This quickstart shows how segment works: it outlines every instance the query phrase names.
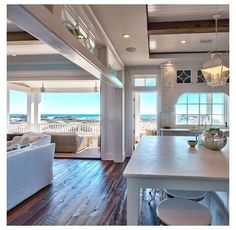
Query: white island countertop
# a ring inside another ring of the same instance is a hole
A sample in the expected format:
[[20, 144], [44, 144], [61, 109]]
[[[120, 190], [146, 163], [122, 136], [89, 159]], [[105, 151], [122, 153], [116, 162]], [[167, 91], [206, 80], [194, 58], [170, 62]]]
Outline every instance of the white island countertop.
[[[186, 128], [160, 128], [161, 131], [171, 131], [169, 132], [174, 131], [181, 131], [179, 132], [184, 131], [192, 131], [197, 132], [199, 131], [195, 128], [196, 129]], [[229, 128], [220, 128], [221, 131], [225, 132], [229, 131]], [[199, 130], [202, 131], [204, 130]], [[207, 129], [209, 129], [208, 127]]]
[[124, 177], [134, 177], [167, 178], [198, 179], [223, 180], [229, 180], [229, 163], [228, 144], [220, 151], [209, 150], [202, 146], [198, 145], [194, 148], [189, 147], [187, 140], [191, 139], [191, 137], [175, 136], [147, 136], [142, 138], [131, 158], [124, 172]]
[[229, 188], [229, 162], [228, 145], [220, 151], [212, 151], [198, 145], [194, 148], [190, 148], [186, 140], [193, 139], [185, 136], [147, 136], [142, 138], [131, 158], [129, 161], [123, 174], [127, 179], [127, 225], [138, 225], [138, 215], [140, 195], [140, 188], [148, 188], [171, 189], [204, 191], [223, 191], [228, 192]]

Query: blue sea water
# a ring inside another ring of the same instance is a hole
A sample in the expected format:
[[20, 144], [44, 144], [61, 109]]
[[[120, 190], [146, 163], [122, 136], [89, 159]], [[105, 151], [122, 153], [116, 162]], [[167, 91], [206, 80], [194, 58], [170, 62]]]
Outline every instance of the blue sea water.
[[[42, 119], [46, 119], [63, 118], [69, 119], [67, 118], [75, 118], [79, 120], [100, 120], [100, 114], [42, 114], [41, 117]], [[26, 121], [26, 114], [10, 114], [10, 119], [16, 119], [20, 121]], [[146, 115], [141, 115], [141, 120], [154, 120], [156, 119], [156, 115], [148, 114], [144, 114]]]
[[50, 119], [57, 118], [70, 118], [85, 119], [95, 119], [99, 120], [100, 119], [100, 115], [98, 114], [43, 114], [42, 113], [41, 118], [46, 118]]

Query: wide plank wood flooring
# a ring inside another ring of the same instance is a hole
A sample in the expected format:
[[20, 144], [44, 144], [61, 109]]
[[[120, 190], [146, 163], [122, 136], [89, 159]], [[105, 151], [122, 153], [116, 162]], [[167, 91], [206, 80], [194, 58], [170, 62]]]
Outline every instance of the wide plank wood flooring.
[[[126, 225], [126, 200], [127, 196], [126, 181], [122, 174], [128, 162], [127, 158], [123, 164], [119, 163], [114, 163], [110, 161], [89, 160], [54, 159], [54, 177], [53, 184], [46, 187], [8, 212], [7, 221], [7, 225]], [[145, 211], [141, 212], [141, 223], [144, 219], [144, 224], [152, 224], [151, 218], [149, 214], [145, 215]]]
[[[126, 225], [127, 221], [127, 211], [126, 209], [127, 201], [126, 178], [123, 177], [123, 172], [129, 160], [128, 158], [122, 163], [114, 163], [110, 161], [90, 160], [54, 159], [54, 168], [53, 166], [54, 177], [53, 184], [46, 187], [17, 206], [8, 212], [7, 217], [7, 224], [10, 225]], [[159, 198], [154, 196], [150, 203], [146, 202], [150, 199], [150, 189], [140, 189], [140, 202], [139, 225], [159, 225], [160, 223], [156, 215], [156, 207], [160, 201]], [[229, 217], [226, 210], [216, 202], [214, 202], [214, 195], [210, 200], [208, 194], [202, 203], [210, 209], [213, 215], [212, 225], [227, 225]]]

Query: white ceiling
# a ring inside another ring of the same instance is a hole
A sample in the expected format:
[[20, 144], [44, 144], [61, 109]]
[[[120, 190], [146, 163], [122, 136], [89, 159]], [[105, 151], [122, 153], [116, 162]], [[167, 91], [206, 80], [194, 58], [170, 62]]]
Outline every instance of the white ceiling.
[[95, 87], [95, 85], [98, 87], [100, 87], [100, 82], [98, 79], [97, 81], [91, 80], [92, 81], [85, 80], [82, 80], [78, 81], [13, 81], [9, 82], [11, 83], [24, 86], [31, 88], [41, 88], [43, 83], [45, 88], [49, 90], [50, 89], [74, 89], [78, 88], [80, 89], [84, 88], [86, 89]]
[[[43, 80], [60, 80], [59, 85], [61, 84], [67, 86], [67, 84], [70, 84], [75, 87], [79, 84], [72, 80], [92, 80], [97, 79], [86, 71], [77, 66], [69, 60], [64, 57], [56, 50], [50, 46], [38, 40], [34, 41], [13, 41], [7, 42], [7, 63], [8, 67], [7, 76], [8, 81], [16, 81], [20, 80], [21, 84], [26, 81], [31, 85], [38, 84]], [[24, 31], [13, 23], [7, 20], [7, 31], [11, 32]], [[62, 81], [67, 79], [68, 83], [64, 82]], [[55, 81], [52, 81], [52, 84], [55, 85]]]
[[26, 81], [35, 80], [35, 81], [40, 80], [82, 80], [92, 80], [96, 79], [96, 78], [78, 66], [59, 54], [46, 54], [42, 55], [27, 55], [7, 56], [7, 76], [8, 80], [17, 80], [17, 79]]
[[[170, 60], [174, 62], [183, 61], [186, 59], [174, 55], [162, 56], [162, 59], [150, 59], [149, 55], [147, 27], [147, 12], [146, 5], [90, 5], [93, 11], [107, 34], [122, 60], [126, 66], [155, 66]], [[221, 12], [224, 18], [228, 18], [228, 5], [173, 5], [168, 5], [152, 5], [148, 6], [149, 15], [149, 19], [157, 21], [190, 20], [211, 19], [213, 14]], [[181, 35], [171, 35], [151, 36], [150, 39], [152, 45], [156, 45], [156, 49], [153, 49], [152, 52], [159, 52], [198, 51], [203, 49], [207, 51], [212, 49], [214, 42], [207, 44], [200, 44], [200, 40], [205, 39], [212, 39], [213, 34], [183, 34]], [[47, 55], [56, 55], [57, 51], [53, 49], [45, 44], [36, 41], [36, 43], [8, 43], [8, 55], [14, 54], [27, 56], [28, 55], [34, 56]], [[219, 37], [219, 49], [228, 48], [228, 35], [223, 33]], [[21, 29], [8, 21], [8, 31], [19, 31]], [[127, 52], [125, 49], [129, 47], [136, 47], [136, 52]], [[186, 46], [181, 46], [179, 43], [180, 39], [187, 40]], [[121, 36], [125, 33], [130, 34], [130, 38], [126, 39]], [[192, 58], [200, 59], [202, 57], [198, 55], [192, 55]]]
[[58, 54], [48, 54], [42, 55], [44, 54], [38, 55], [24, 55], [10, 56], [12, 55], [7, 56], [7, 64], [10, 65], [19, 65], [38, 64], [49, 64], [47, 63], [56, 64], [62, 64], [71, 63], [72, 65], [72, 62], [63, 56], [57, 53]]
[[[160, 64], [164, 60], [150, 60], [149, 57], [148, 43], [147, 28], [146, 9], [146, 5], [91, 5], [91, 7], [96, 16], [103, 27], [108, 36], [118, 53], [122, 60], [126, 66], [143, 65], [155, 65]], [[137, 51], [133, 52], [127, 52], [126, 49], [128, 47], [135, 47]], [[130, 34], [130, 38], [124, 39], [122, 35], [126, 33]]]
[[51, 54], [58, 54], [59, 52], [50, 46], [40, 41], [20, 41], [16, 42], [12, 41], [11, 42], [7, 42], [7, 55], [32, 55]]
[[[141, 66], [145, 65], [150, 66], [160, 65], [161, 63], [169, 61], [177, 62], [186, 61], [185, 57], [176, 55], [162, 56], [162, 58], [154, 59], [149, 58], [146, 5], [92, 5], [91, 7], [117, 51], [122, 60], [126, 66]], [[222, 18], [228, 18], [229, 12], [228, 5], [170, 5], [150, 5], [148, 9], [152, 21], [172, 21], [195, 20], [212, 19], [212, 15], [216, 13], [222, 13]], [[156, 44], [156, 48], [151, 51], [154, 52], [170, 52], [174, 53], [179, 51], [183, 52], [196, 51], [209, 51], [214, 49], [214, 41], [207, 44], [201, 44], [200, 41], [214, 38], [214, 33], [208, 34], [191, 34], [151, 36], [150, 40], [152, 47]], [[230, 45], [228, 44], [229, 38], [228, 33], [222, 33], [219, 36], [219, 48], [224, 50]], [[135, 47], [137, 51], [130, 53], [126, 51], [126, 47]], [[199, 60], [204, 56], [192, 54], [192, 58], [199, 59]], [[186, 46], [181, 46], [179, 42], [181, 40], [187, 40]], [[130, 38], [126, 39], [121, 36], [125, 33], [131, 34]]]
[[[58, 51], [46, 44], [41, 41], [37, 40], [33, 41], [8, 41], [7, 44], [7, 55], [34, 55], [53, 54], [58, 54]], [[7, 20], [7, 32], [18, 32], [23, 31], [22, 29], [15, 24], [9, 20]]]
[[[154, 35], [150, 36], [150, 51], [151, 53], [155, 53], [160, 52], [160, 53], [171, 52], [188, 52], [193, 51], [191, 52], [208, 51], [215, 51], [216, 49], [215, 34], [211, 33], [195, 33], [193, 34], [187, 34], [165, 35]], [[229, 33], [218, 33], [217, 37], [218, 41], [218, 50], [227, 51], [229, 48]], [[183, 40], [187, 41], [186, 42], [185, 44], [181, 44], [182, 39]]]
[[205, 4], [203, 5], [197, 4], [187, 5], [181, 4], [177, 5], [173, 4], [165, 4], [161, 5], [148, 5], [148, 18], [149, 22], [173, 21], [182, 21], [203, 20], [212, 19], [212, 16], [217, 13], [219, 13], [223, 16], [220, 18], [229, 18], [229, 6], [227, 5], [215, 5], [213, 4], [209, 5]]

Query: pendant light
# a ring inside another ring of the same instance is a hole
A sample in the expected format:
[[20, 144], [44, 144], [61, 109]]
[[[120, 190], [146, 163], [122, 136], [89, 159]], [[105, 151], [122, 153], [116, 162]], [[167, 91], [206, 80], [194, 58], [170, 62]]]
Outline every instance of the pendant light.
[[41, 94], [43, 92], [45, 92], [44, 82], [42, 82], [42, 87], [40, 89]]
[[94, 92], [99, 92], [99, 87], [97, 86], [97, 82], [95, 82]]
[[204, 77], [206, 81], [207, 85], [214, 87], [223, 86], [226, 84], [229, 74], [229, 70], [228, 66], [226, 62], [222, 57], [220, 53], [218, 53], [218, 42], [217, 37], [218, 33], [217, 28], [218, 30], [218, 20], [221, 16], [221, 14], [216, 14], [212, 17], [215, 21], [215, 41], [216, 47], [215, 52], [211, 53], [210, 54], [210, 59], [204, 62], [203, 67], [201, 70]]

